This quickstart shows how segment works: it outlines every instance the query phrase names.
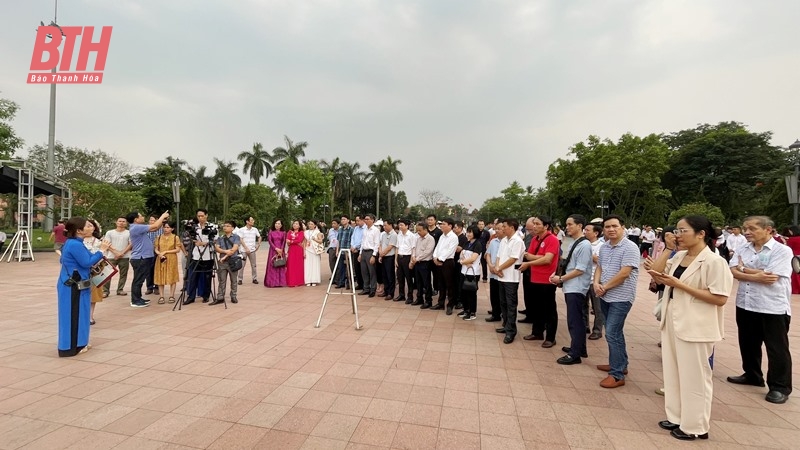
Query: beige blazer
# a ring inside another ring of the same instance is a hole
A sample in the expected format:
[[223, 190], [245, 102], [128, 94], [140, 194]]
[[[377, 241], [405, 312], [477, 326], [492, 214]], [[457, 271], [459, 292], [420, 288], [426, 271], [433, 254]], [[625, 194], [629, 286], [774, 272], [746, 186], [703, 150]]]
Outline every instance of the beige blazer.
[[[664, 293], [662, 320], [660, 326], [662, 331], [669, 316], [666, 311], [670, 310], [675, 337], [688, 342], [716, 342], [722, 340], [724, 333], [724, 307], [713, 305], [702, 300], [697, 299], [684, 290], [668, 287]], [[680, 278], [681, 282], [698, 289], [708, 289], [712, 294], [729, 296], [732, 290], [733, 278], [726, 260], [706, 247], [686, 269]], [[685, 258], [687, 251], [680, 251], [666, 263], [665, 271], [672, 276], [675, 270]], [[673, 298], [669, 299], [670, 291], [673, 291]]]

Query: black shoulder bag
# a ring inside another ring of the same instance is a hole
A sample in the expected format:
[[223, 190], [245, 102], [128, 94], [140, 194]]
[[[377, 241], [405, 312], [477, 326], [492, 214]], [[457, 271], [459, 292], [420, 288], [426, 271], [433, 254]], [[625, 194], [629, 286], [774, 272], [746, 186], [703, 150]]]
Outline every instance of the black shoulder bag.
[[[243, 268], [243, 262], [241, 258], [238, 253], [237, 254], [229, 256], [227, 263], [230, 271], [237, 272]], [[233, 244], [227, 236], [222, 236], [228, 246], [228, 250], [233, 248]]]
[[[560, 277], [566, 274], [566, 269], [572, 257], [573, 253], [578, 244], [587, 239], [584, 237], [580, 237], [572, 246], [569, 251], [566, 259], [560, 262], [556, 271], [555, 275]], [[561, 286], [561, 283], [558, 284]]]

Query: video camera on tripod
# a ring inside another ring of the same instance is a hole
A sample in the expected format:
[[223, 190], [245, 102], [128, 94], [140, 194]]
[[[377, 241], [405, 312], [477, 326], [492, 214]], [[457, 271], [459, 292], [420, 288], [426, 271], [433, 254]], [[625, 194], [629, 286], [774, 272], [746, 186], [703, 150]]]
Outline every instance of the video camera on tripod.
[[200, 228], [200, 232], [198, 235], [198, 229], [199, 223], [194, 219], [188, 219], [184, 224], [184, 229], [193, 240], [197, 240], [200, 233], [201, 234], [207, 237], [209, 242], [214, 242], [215, 238], [216, 238], [219, 231], [217, 225], [209, 222], [206, 223], [204, 227]]

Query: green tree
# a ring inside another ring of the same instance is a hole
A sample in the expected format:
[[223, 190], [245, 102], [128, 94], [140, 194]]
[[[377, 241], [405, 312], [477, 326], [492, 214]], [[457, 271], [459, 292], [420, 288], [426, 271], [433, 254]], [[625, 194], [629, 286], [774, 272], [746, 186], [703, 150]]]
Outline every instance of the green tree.
[[367, 181], [371, 184], [373, 189], [375, 189], [376, 198], [375, 205], [375, 213], [376, 217], [381, 217], [380, 212], [380, 193], [381, 189], [387, 180], [388, 172], [387, 162], [384, 159], [376, 163], [370, 163], [368, 167], [370, 171], [367, 176]]
[[324, 173], [315, 162], [309, 161], [301, 164], [288, 163], [278, 166], [276, 178], [285, 188], [288, 193], [295, 199], [301, 203], [303, 213], [305, 218], [309, 218], [313, 217], [315, 209], [325, 201], [327, 191], [330, 185], [330, 176]]
[[554, 205], [553, 212], [557, 217], [565, 217], [569, 214], [580, 213], [589, 216], [597, 215], [601, 195], [600, 190], [605, 190], [605, 200], [610, 212], [618, 214], [634, 222], [662, 223], [669, 208], [670, 191], [661, 186], [662, 178], [669, 168], [670, 149], [655, 133], [641, 138], [627, 133], [620, 137], [617, 142], [592, 136], [585, 142], [578, 143], [571, 148], [569, 158], [556, 160], [547, 170], [547, 195]]
[[243, 169], [243, 173], [251, 178], [255, 184], [259, 184], [259, 182], [262, 177], [266, 180], [273, 172], [273, 167], [272, 165], [273, 159], [269, 152], [264, 150], [261, 143], [254, 143], [251, 152], [244, 151], [239, 154], [237, 158], [240, 161], [244, 161]]
[[330, 206], [330, 211], [335, 211], [335, 199], [342, 196], [341, 195], [345, 188], [346, 182], [346, 175], [344, 169], [345, 168], [344, 164], [339, 157], [335, 157], [330, 163], [323, 159], [319, 161], [320, 166], [325, 173], [330, 176], [331, 182], [329, 207]]
[[236, 173], [236, 162], [227, 162], [214, 158], [215, 165], [217, 165], [213, 179], [220, 186], [221, 190], [223, 204], [222, 215], [227, 217], [228, 213], [229, 205], [233, 191], [237, 188], [241, 186], [241, 179]]
[[353, 201], [354, 195], [361, 195], [367, 191], [366, 181], [366, 173], [360, 170], [360, 165], [358, 162], [350, 163], [346, 162], [342, 164], [342, 173], [345, 184], [345, 190], [347, 198], [348, 212], [349, 216], [352, 218], [354, 213], [353, 206]]
[[[139, 192], [122, 190], [110, 183], [93, 183], [82, 180], [72, 180], [71, 185], [73, 196], [73, 216], [91, 217], [98, 221], [106, 230], [114, 224], [117, 217], [124, 216], [133, 211], [145, 212], [145, 199]], [[162, 208], [162, 212], [170, 208]], [[159, 211], [150, 209], [151, 212]]]
[[14, 119], [20, 107], [14, 102], [8, 99], [0, 98], [0, 160], [7, 159], [14, 157], [16, 150], [20, 149], [24, 145], [24, 141], [16, 135], [11, 123]]
[[665, 174], [663, 186], [671, 191], [675, 206], [695, 202], [707, 202], [720, 207], [727, 219], [739, 219], [758, 210], [761, 201], [776, 184], [783, 185], [782, 171], [787, 170], [786, 155], [781, 149], [770, 144], [771, 132], [750, 132], [743, 124], [736, 122], [721, 122], [715, 125], [704, 124], [692, 129], [684, 130], [662, 137], [674, 152], [671, 170]]
[[704, 216], [710, 220], [714, 226], [719, 226], [721, 227], [725, 225], [725, 218], [723, 212], [719, 207], [706, 203], [688, 203], [675, 210], [669, 215], [668, 224], [676, 225], [680, 218], [689, 215], [700, 215]]
[[388, 155], [384, 162], [385, 163], [384, 170], [385, 182], [387, 186], [387, 217], [392, 217], [392, 188], [403, 181], [403, 176], [398, 167], [402, 162], [402, 160], [394, 160]]
[[537, 200], [537, 196], [530, 185], [525, 188], [517, 181], [513, 181], [510, 185], [501, 191], [501, 196], [491, 198], [486, 200], [479, 210], [482, 217], [486, 220], [492, 220], [495, 218], [515, 218], [522, 221], [535, 214], [544, 214], [551, 215], [547, 211], [536, 208]]
[[305, 150], [308, 146], [307, 142], [303, 141], [296, 143], [291, 140], [288, 136], [284, 135], [285, 147], [276, 147], [272, 153], [273, 161], [275, 164], [275, 168], [287, 163], [292, 163], [299, 165], [305, 156]]
[[[249, 184], [244, 189], [242, 197], [239, 204], [245, 205], [250, 208], [250, 214], [256, 219], [257, 225], [260, 229], [265, 225], [269, 225], [276, 216], [280, 201], [273, 189], [263, 185]], [[245, 215], [234, 215], [232, 206], [229, 215], [235, 219], [242, 220]]]
[[[78, 173], [82, 173], [96, 180], [111, 183], [121, 182], [125, 176], [134, 173], [134, 167], [126, 161], [114, 155], [99, 149], [91, 150], [74, 147], [66, 147], [60, 142], [56, 142], [54, 146], [54, 174], [61, 178], [73, 176]], [[47, 146], [37, 144], [28, 149], [28, 160], [42, 168], [46, 168], [47, 160]]]

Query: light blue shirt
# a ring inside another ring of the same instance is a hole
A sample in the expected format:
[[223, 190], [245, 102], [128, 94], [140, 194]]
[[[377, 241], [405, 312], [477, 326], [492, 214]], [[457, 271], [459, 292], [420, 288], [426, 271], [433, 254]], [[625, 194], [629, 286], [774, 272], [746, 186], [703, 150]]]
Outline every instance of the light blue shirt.
[[[488, 246], [487, 252], [490, 256], [490, 260], [494, 266], [497, 262], [497, 259], [499, 251], [500, 243], [500, 239], [491, 239], [491, 240]], [[489, 272], [489, 279], [499, 279], [496, 274]]]
[[362, 245], [363, 235], [367, 225], [363, 225], [354, 227], [350, 243], [351, 248], [355, 248], [360, 250]]
[[154, 258], [154, 252], [153, 243], [148, 236], [149, 226], [148, 224], [134, 224], [129, 227], [132, 250], [130, 259], [136, 260], [137, 259]]
[[584, 240], [579, 243], [574, 239], [567, 252], [567, 256], [572, 247], [575, 247], [573, 251], [572, 256], [566, 268], [566, 274], [576, 269], [583, 272], [580, 276], [568, 279], [563, 281], [563, 293], [573, 293], [586, 294], [592, 282], [592, 245], [588, 240]]

